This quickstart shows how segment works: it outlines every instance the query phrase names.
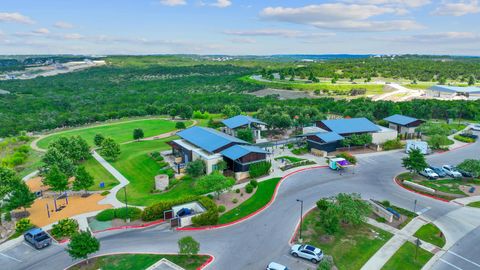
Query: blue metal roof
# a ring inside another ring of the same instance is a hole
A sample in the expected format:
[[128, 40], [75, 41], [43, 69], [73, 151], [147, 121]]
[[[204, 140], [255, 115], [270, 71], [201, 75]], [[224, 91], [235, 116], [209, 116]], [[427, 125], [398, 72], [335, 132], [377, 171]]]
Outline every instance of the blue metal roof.
[[392, 123], [402, 125], [407, 125], [418, 120], [418, 119], [411, 117], [406, 116], [398, 114], [397, 114], [390, 116], [383, 119], [385, 120]]
[[213, 152], [218, 149], [222, 147], [231, 143], [247, 144], [249, 143], [234, 137], [226, 134], [213, 129], [209, 128], [195, 126], [184, 130], [177, 133], [178, 136], [187, 141], [209, 152]]
[[229, 128], [233, 129], [239, 127], [251, 124], [251, 123], [255, 123], [263, 125], [266, 125], [266, 123], [252, 117], [243, 115], [239, 115], [223, 120], [222, 123]]
[[375, 132], [380, 131], [379, 127], [366, 118], [353, 118], [349, 119], [342, 119], [326, 120], [322, 120], [323, 124], [327, 127], [332, 131], [338, 134], [362, 133], [369, 132]]
[[334, 132], [321, 132], [313, 134], [313, 135], [319, 138], [326, 143], [334, 142], [337, 141], [342, 140], [345, 138], [340, 135]]
[[445, 85], [436, 85], [431, 87], [430, 86], [429, 90], [444, 92], [453, 93], [480, 93], [480, 88], [478, 87], [472, 87], [474, 86], [466, 87], [449, 86]]
[[221, 154], [226, 157], [230, 159], [235, 160], [244, 156], [250, 153], [259, 153], [268, 154], [268, 152], [259, 147], [246, 145], [235, 145], [231, 147], [230, 147], [225, 150], [222, 151]]

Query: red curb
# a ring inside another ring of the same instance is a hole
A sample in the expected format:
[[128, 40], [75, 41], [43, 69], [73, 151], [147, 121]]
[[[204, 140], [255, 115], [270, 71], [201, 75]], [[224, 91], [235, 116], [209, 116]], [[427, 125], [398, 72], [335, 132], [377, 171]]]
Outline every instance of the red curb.
[[209, 259], [199, 267], [198, 266], [197, 270], [201, 270], [205, 268], [214, 261], [214, 256], [212, 255], [206, 254], [202, 256], [209, 256]]
[[136, 229], [145, 228], [163, 223], [165, 221], [163, 220], [159, 220], [140, 225], [131, 225], [121, 226], [109, 228], [102, 230], [92, 232], [95, 234], [107, 231], [119, 230], [124, 229]]
[[438, 197], [437, 197], [433, 195], [422, 193], [418, 191], [408, 188], [403, 185], [399, 183], [399, 180], [397, 180], [397, 176], [396, 175], [393, 179], [394, 182], [399, 186], [406, 190], [423, 196], [427, 197], [444, 202], [450, 202], [449, 200]]
[[322, 168], [326, 168], [329, 167], [325, 165], [323, 166], [318, 166], [306, 168], [291, 172], [281, 178], [281, 179], [277, 184], [275, 188], [274, 193], [270, 201], [265, 205], [261, 208], [250, 214], [238, 220], [230, 222], [225, 224], [208, 226], [200, 227], [176, 228], [177, 231], [196, 231], [216, 229], [222, 228], [234, 225], [244, 221], [258, 214], [264, 210], [268, 207], [275, 201], [279, 187], [284, 180], [290, 176], [297, 173], [309, 170]]

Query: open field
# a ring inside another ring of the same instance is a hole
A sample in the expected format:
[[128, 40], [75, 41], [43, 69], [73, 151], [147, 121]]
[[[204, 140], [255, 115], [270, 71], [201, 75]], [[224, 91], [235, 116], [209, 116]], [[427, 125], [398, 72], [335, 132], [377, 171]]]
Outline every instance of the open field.
[[[144, 132], [144, 137], [150, 137], [175, 130], [175, 122], [164, 119], [156, 119], [149, 119], [133, 120], [102, 125], [70, 130], [52, 134], [38, 141], [37, 145], [41, 148], [46, 149], [51, 142], [62, 136], [80, 136], [88, 142], [90, 146], [93, 146], [93, 139], [95, 135], [100, 133], [106, 137], [111, 137], [119, 143], [127, 142], [133, 140], [132, 135], [134, 128], [142, 128]], [[192, 121], [187, 121], [186, 126], [190, 125]]]
[[413, 243], [407, 242], [400, 247], [400, 248], [389, 260], [383, 267], [382, 270], [396, 270], [400, 269], [405, 270], [418, 270], [422, 268], [430, 259], [434, 255], [426, 251], [419, 247], [417, 257], [415, 260], [416, 247]]
[[82, 262], [67, 269], [72, 270], [93, 270], [97, 269], [108, 270], [130, 270], [147, 269], [147, 268], [163, 258], [168, 260], [187, 270], [193, 270], [197, 269], [208, 260], [208, 256], [196, 255], [174, 255], [152, 254], [120, 254], [116, 255], [110, 255], [98, 257], [90, 259], [88, 264]]
[[[95, 159], [91, 156], [89, 159], [85, 161], [82, 165], [86, 167], [85, 168], [94, 178], [94, 185], [88, 190], [109, 190], [118, 184], [119, 182]], [[105, 186], [104, 188], [100, 188], [99, 184], [104, 181]]]
[[304, 218], [303, 229], [303, 235], [304, 242], [321, 248], [325, 254], [333, 256], [334, 264], [340, 269], [352, 270], [361, 268], [368, 260], [372, 256], [392, 237], [392, 234], [372, 226], [365, 223], [357, 227], [347, 226], [342, 226], [341, 230], [332, 236], [327, 235], [320, 224], [318, 209], [315, 209]]

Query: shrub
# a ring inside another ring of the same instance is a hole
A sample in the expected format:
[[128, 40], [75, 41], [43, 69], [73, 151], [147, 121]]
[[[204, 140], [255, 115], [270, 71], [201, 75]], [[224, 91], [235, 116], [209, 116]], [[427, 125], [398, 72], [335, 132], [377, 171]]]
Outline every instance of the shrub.
[[[122, 207], [124, 208], [119, 208], [115, 209], [115, 218], [123, 219], [127, 219], [128, 218], [132, 220], [137, 220], [141, 218], [142, 214], [142, 210], [138, 208], [134, 207], [128, 207], [128, 211], [127, 209], [126, 207]], [[127, 217], [127, 212], [128, 212], [128, 216]]]
[[115, 217], [115, 209], [107, 209], [102, 211], [95, 216], [95, 219], [98, 221], [109, 221], [114, 219]]
[[201, 197], [197, 200], [207, 209], [207, 211], [199, 215], [192, 218], [192, 222], [194, 226], [201, 226], [214, 225], [218, 223], [219, 215], [218, 208], [214, 201], [211, 199], [207, 197]]
[[71, 236], [78, 231], [79, 226], [77, 221], [73, 219], [66, 218], [59, 221], [57, 224], [53, 225], [51, 232], [53, 236], [57, 237], [55, 238], [69, 237]]
[[236, 193], [240, 193], [240, 189], [237, 188], [235, 191]]
[[238, 204], [238, 199], [234, 198], [233, 200], [232, 198], [232, 203], [236, 204], [237, 202]]
[[186, 172], [193, 177], [198, 177], [205, 174], [205, 165], [203, 161], [198, 159], [198, 160], [193, 161], [188, 163], [186, 167]]
[[429, 146], [433, 149], [441, 149], [445, 148], [445, 146], [453, 144], [453, 141], [449, 140], [447, 136], [443, 135], [431, 135], [427, 141]]
[[345, 139], [341, 141], [341, 145], [344, 146], [358, 146], [367, 145], [372, 143], [372, 135], [370, 134], [355, 134], [350, 136], [343, 138]]
[[245, 186], [245, 191], [248, 193], [252, 193], [254, 189], [253, 185], [251, 185], [250, 183]]
[[249, 166], [249, 171], [250, 177], [255, 178], [266, 175], [269, 173], [271, 167], [271, 163], [267, 161], [264, 161], [260, 162], [254, 163]]
[[390, 207], [391, 205], [390, 201], [386, 200], [382, 201], [381, 204], [385, 207]]
[[376, 221], [380, 223], [385, 223], [388, 221], [383, 217], [376, 217]]
[[15, 225], [15, 229], [17, 233], [22, 233], [30, 229], [35, 226], [31, 223], [30, 219], [26, 218], [21, 218]]
[[308, 148], [306, 147], [300, 147], [302, 148], [298, 148], [291, 150], [292, 153], [296, 155], [302, 155], [308, 153]]
[[188, 202], [194, 201], [199, 197], [195, 196], [190, 196], [180, 199], [160, 202], [145, 208], [142, 214], [142, 220], [147, 221], [152, 221], [165, 218], [164, 217], [164, 211], [169, 210], [171, 210], [172, 206], [179, 205]]
[[186, 127], [185, 122], [176, 122], [175, 127], [177, 129], [185, 129]]
[[383, 146], [383, 150], [387, 150], [386, 151], [395, 149], [399, 149], [403, 147], [403, 146], [400, 140], [399, 139], [395, 139], [393, 140], [389, 140], [385, 142]]
[[337, 154], [336, 157], [343, 158], [345, 158], [348, 162], [352, 164], [356, 164], [357, 163], [357, 159], [352, 155], [346, 152], [344, 152]]
[[251, 181], [250, 179], [250, 183], [255, 189], [258, 185], [258, 181], [254, 179], [252, 179]]
[[102, 196], [106, 196], [111, 193], [109, 192], [111, 191], [103, 191], [103, 192], [99, 194]]
[[467, 137], [460, 135], [455, 135], [454, 138], [456, 140], [467, 143], [471, 143], [475, 142], [475, 139]]
[[12, 219], [11, 212], [9, 211], [8, 210], [4, 216], [5, 221], [10, 222]]
[[218, 208], [218, 212], [221, 213], [225, 212], [226, 211], [226, 207], [223, 205], [219, 205]]
[[166, 174], [169, 178], [170, 179], [174, 177], [175, 175], [175, 171], [171, 168], [166, 168], [168, 169], [163, 169], [159, 170], [158, 174]]

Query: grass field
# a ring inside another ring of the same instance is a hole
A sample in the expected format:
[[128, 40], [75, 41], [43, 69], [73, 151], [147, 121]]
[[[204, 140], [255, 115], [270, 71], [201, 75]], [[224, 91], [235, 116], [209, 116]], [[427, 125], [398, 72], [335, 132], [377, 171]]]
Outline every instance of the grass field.
[[[37, 144], [40, 148], [46, 149], [51, 142], [62, 136], [74, 136], [78, 135], [85, 139], [90, 144], [88, 145], [93, 146], [93, 139], [96, 134], [100, 133], [106, 137], [110, 137], [119, 143], [121, 143], [133, 140], [132, 135], [134, 128], [142, 128], [144, 132], [144, 137], [150, 137], [175, 130], [175, 122], [163, 119], [142, 119], [140, 120], [131, 120], [127, 121], [82, 128], [59, 132], [60, 133], [55, 133], [40, 140]], [[186, 126], [192, 124], [192, 121], [187, 121]]]
[[372, 226], [365, 223], [357, 227], [347, 226], [342, 226], [342, 230], [332, 236], [327, 236], [320, 223], [318, 209], [315, 209], [306, 216], [302, 227], [304, 242], [321, 248], [325, 254], [333, 256], [334, 262], [339, 269], [348, 270], [360, 269], [368, 260], [372, 256], [392, 237], [392, 234]]
[[220, 216], [219, 220], [219, 224], [224, 224], [238, 220], [256, 211], [266, 205], [271, 199], [274, 193], [275, 188], [280, 180], [280, 178], [273, 178], [268, 180], [260, 182], [256, 191], [254, 195], [238, 206]]
[[382, 270], [396, 270], [400, 269], [405, 270], [418, 270], [422, 268], [430, 259], [434, 255], [429, 252], [422, 249], [423, 248], [418, 248], [417, 260], [415, 260], [416, 247], [413, 243], [407, 242], [400, 247], [400, 248], [389, 260], [383, 267]]
[[461, 190], [459, 188], [460, 185], [470, 185], [468, 184], [480, 185], [480, 180], [476, 179], [467, 179], [463, 180], [455, 179], [443, 179], [439, 180], [424, 180], [419, 182], [419, 184], [438, 190], [442, 192], [454, 194], [465, 195], [465, 193]]
[[[94, 178], [94, 185], [88, 190], [109, 190], [115, 186], [119, 183], [99, 162], [92, 157], [89, 158], [89, 159], [85, 161], [82, 165], [86, 167], [85, 168]], [[106, 183], [104, 188], [100, 188], [99, 184], [102, 182]]]
[[444, 246], [446, 241], [444, 236], [442, 234], [441, 230], [433, 224], [429, 223], [421, 227], [414, 235], [415, 236], [422, 240], [435, 245], [441, 248]]
[[186, 255], [173, 255], [151, 254], [120, 254], [116, 255], [111, 255], [98, 257], [90, 259], [88, 265], [83, 262], [67, 269], [72, 270], [94, 270], [98, 269], [107, 270], [130, 270], [147, 269], [147, 268], [163, 258], [167, 259], [170, 261], [187, 270], [195, 270], [208, 260], [208, 256]]
[[467, 206], [471, 207], [480, 208], [480, 201], [476, 201], [478, 202], [473, 202], [467, 205]]

